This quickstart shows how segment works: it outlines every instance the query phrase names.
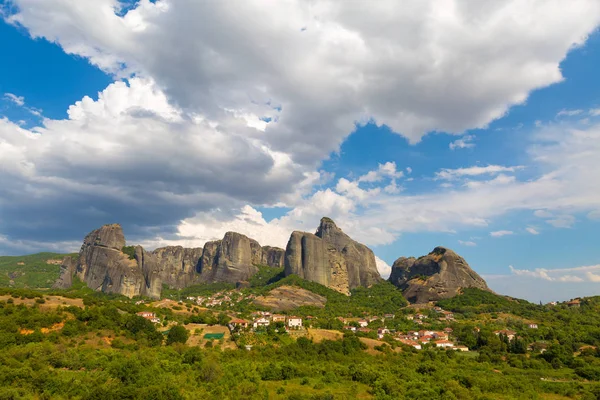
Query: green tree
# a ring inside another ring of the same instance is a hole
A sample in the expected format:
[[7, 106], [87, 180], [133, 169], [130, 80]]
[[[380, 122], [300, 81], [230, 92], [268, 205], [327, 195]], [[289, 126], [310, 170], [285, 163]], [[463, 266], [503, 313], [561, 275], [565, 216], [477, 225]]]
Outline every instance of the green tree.
[[176, 325], [171, 328], [168, 334], [167, 339], [167, 345], [175, 343], [186, 343], [189, 336], [188, 330], [184, 327], [180, 325]]

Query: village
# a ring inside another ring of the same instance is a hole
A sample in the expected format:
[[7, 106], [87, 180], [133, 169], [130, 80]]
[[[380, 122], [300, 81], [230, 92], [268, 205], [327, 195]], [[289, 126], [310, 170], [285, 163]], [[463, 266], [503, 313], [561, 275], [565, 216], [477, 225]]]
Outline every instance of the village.
[[[337, 316], [336, 320], [340, 323], [337, 331], [341, 333], [352, 332], [358, 336], [378, 340], [382, 342], [393, 340], [398, 343], [419, 350], [430, 347], [468, 352], [470, 348], [458, 342], [457, 338], [453, 336], [453, 328], [448, 326], [456, 322], [454, 313], [437, 306], [432, 306], [421, 310], [416, 308], [413, 313], [399, 315], [391, 314], [385, 314], [381, 316], [365, 316], [361, 318]], [[254, 311], [246, 318], [242, 318], [241, 313], [228, 312], [229, 321], [227, 327], [232, 337], [241, 333], [260, 333], [270, 328], [275, 332], [293, 334], [299, 336], [307, 335], [307, 329], [319, 327], [318, 318], [310, 315], [303, 316], [280, 314], [267, 311]], [[256, 296], [252, 294], [245, 294], [238, 292], [232, 294], [225, 291], [221, 291], [209, 296], [188, 296], [183, 300], [175, 304], [192, 304], [201, 307], [206, 310], [215, 309], [225, 310], [243, 300], [253, 300]], [[423, 329], [401, 330], [393, 328], [398, 323], [391, 323], [398, 318], [403, 319], [407, 323], [420, 327]], [[502, 329], [493, 332], [496, 336], [506, 337], [510, 342], [517, 337], [517, 332], [507, 329]], [[161, 321], [154, 312], [144, 311], [137, 314], [159, 325]], [[529, 323], [525, 326], [529, 329], [537, 329], [538, 325], [534, 323]], [[545, 351], [543, 343], [538, 350]], [[446, 325], [442, 329], [439, 325]]]

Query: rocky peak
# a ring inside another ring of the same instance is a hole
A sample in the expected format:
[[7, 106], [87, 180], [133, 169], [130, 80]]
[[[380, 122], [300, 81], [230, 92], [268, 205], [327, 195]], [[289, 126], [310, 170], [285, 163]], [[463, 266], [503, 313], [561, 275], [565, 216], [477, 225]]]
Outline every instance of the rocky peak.
[[201, 281], [210, 282], [227, 282], [234, 283], [248, 280], [252, 275], [258, 271], [257, 265], [265, 265], [273, 267], [283, 267], [284, 250], [277, 248], [266, 246], [262, 247], [257, 241], [237, 232], [226, 232], [222, 240], [207, 242], [205, 245], [198, 266]]
[[489, 290], [486, 283], [467, 263], [464, 259], [450, 249], [441, 246], [433, 249], [428, 255], [417, 258], [411, 257], [400, 257], [394, 262], [390, 276], [389, 281], [401, 289], [405, 297], [412, 303], [425, 303], [452, 297], [458, 294], [463, 287], [474, 287], [485, 290]]
[[286, 248], [285, 259], [285, 275], [295, 274], [305, 279], [319, 283], [346, 294], [349, 294], [351, 289], [361, 286], [369, 286], [377, 282], [381, 279], [377, 269], [373, 252], [366, 246], [353, 240], [340, 229], [331, 218], [323, 217], [315, 234], [297, 231], [293, 232]]
[[85, 237], [83, 245], [86, 246], [97, 246], [120, 250], [126, 245], [126, 243], [122, 228], [120, 224], [110, 224], [102, 226], [102, 227], [91, 232]]

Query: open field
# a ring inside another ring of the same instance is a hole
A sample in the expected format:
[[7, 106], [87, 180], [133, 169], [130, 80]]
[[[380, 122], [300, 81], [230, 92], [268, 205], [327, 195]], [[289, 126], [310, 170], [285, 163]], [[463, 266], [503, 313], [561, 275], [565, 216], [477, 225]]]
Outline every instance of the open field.
[[[224, 326], [216, 325], [196, 324], [192, 323], [183, 326], [190, 332], [190, 336], [186, 344], [190, 346], [197, 346], [204, 347], [208, 340], [204, 339], [204, 334], [224, 334], [222, 341], [223, 342], [222, 349], [237, 349], [236, 343], [231, 340], [231, 336], [228, 328]], [[214, 340], [212, 345], [216, 345], [222, 340]]]
[[59, 306], [74, 306], [83, 308], [84, 306], [82, 298], [69, 298], [61, 296], [44, 296], [44, 303], [37, 303], [35, 299], [28, 299], [14, 298], [8, 295], [0, 295], [0, 301], [7, 301], [11, 298], [14, 304], [24, 304], [30, 306], [37, 304], [39, 305], [41, 309], [51, 309], [55, 308]]

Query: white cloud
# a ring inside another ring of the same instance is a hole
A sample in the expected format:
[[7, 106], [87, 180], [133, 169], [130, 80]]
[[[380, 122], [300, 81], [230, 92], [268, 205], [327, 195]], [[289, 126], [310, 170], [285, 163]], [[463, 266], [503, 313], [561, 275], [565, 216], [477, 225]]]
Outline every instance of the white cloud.
[[509, 230], [499, 230], [501, 231], [496, 231], [490, 232], [490, 236], [495, 237], [500, 237], [514, 234], [514, 232]]
[[391, 266], [388, 264], [383, 260], [376, 256], [375, 259], [377, 268], [380, 274], [384, 279], [388, 278], [391, 272]]
[[[241, 216], [254, 236], [275, 227], [313, 229], [321, 216], [330, 215], [352, 235], [369, 244], [391, 243], [402, 231], [453, 231], [465, 226], [484, 227], [492, 219], [511, 211], [547, 209], [562, 215], [599, 208], [597, 169], [599, 127], [591, 126], [584, 131], [563, 129], [530, 152], [544, 174], [524, 182], [506, 174], [521, 168], [494, 165], [442, 170], [434, 178], [444, 180], [485, 176], [494, 179], [409, 195], [402, 194], [395, 180], [402, 176], [393, 163], [384, 164], [362, 181], [379, 187], [365, 189], [347, 179], [331, 188], [313, 188], [325, 179], [315, 168], [362, 122], [385, 124], [414, 143], [429, 131], [457, 133], [484, 126], [504, 115], [511, 105], [524, 103], [530, 91], [562, 81], [559, 65], [569, 50], [581, 44], [600, 22], [600, 3], [594, 0], [573, 0], [566, 9], [561, 0], [513, 1], [499, 3], [439, 2], [416, 0], [401, 6], [390, 0], [366, 7], [359, 2], [273, 2], [247, 1], [234, 8], [224, 2], [170, 1], [141, 1], [122, 18], [114, 13], [115, 0], [13, 0], [17, 12], [6, 21], [23, 25], [33, 37], [44, 37], [118, 77], [138, 77], [109, 85], [96, 101], [87, 97], [70, 108], [68, 120], [43, 120], [43, 126], [30, 131], [0, 119], [0, 171], [4, 179], [0, 192], [0, 206], [4, 214], [2, 230], [41, 235], [44, 216], [53, 216], [48, 225], [68, 224], [77, 232], [100, 219], [81, 221], [75, 211], [93, 208], [131, 226], [139, 226], [139, 236], [193, 240], [193, 229], [221, 229]], [[292, 209], [281, 218], [268, 222], [249, 216], [245, 206], [287, 206]], [[281, 241], [265, 234], [265, 241]], [[178, 230], [187, 223], [189, 230]]]
[[553, 282], [574, 283], [582, 283], [587, 281], [600, 282], [600, 275], [596, 275], [591, 271], [600, 271], [600, 265], [585, 266], [569, 268], [550, 269], [542, 268], [537, 268], [533, 270], [521, 269], [515, 269], [512, 265], [508, 267], [513, 275], [535, 278]]
[[370, 171], [366, 174], [362, 176], [358, 180], [358, 182], [378, 182], [385, 178], [390, 178], [395, 179], [403, 177], [404, 175], [403, 171], [397, 169], [395, 162], [387, 162], [379, 165], [377, 170]]
[[557, 117], [565, 116], [568, 117], [576, 116], [581, 114], [585, 111], [584, 110], [578, 109], [571, 110], [563, 109], [557, 113]]
[[555, 227], [560, 228], [571, 228], [574, 224], [576, 220], [574, 216], [570, 215], [560, 215], [556, 218], [547, 220], [546, 222]]
[[600, 116], [600, 108], [594, 108], [596, 109], [591, 109], [589, 110], [589, 114], [592, 116]]
[[586, 275], [586, 277], [589, 281], [594, 282], [600, 282], [600, 275], [592, 273], [593, 272], [587, 272]]
[[4, 98], [12, 102], [18, 106], [22, 107], [25, 103], [24, 97], [22, 96], [18, 96], [14, 94], [10, 93], [4, 93]]
[[436, 179], [451, 180], [460, 178], [464, 177], [468, 177], [484, 175], [491, 175], [498, 174], [502, 172], [513, 172], [525, 168], [522, 166], [513, 166], [509, 167], [497, 165], [489, 165], [484, 167], [476, 166], [464, 168], [452, 169], [444, 169], [436, 173]]
[[464, 246], [466, 246], [473, 247], [477, 245], [475, 242], [471, 241], [466, 241], [458, 240], [458, 243]]
[[486, 127], [489, 122], [504, 115], [511, 105], [523, 103], [531, 91], [563, 80], [559, 66], [568, 50], [583, 43], [600, 21], [600, 6], [596, 0], [572, 0], [567, 10], [561, 1], [540, 0], [527, 2], [517, 0], [473, 6], [473, 2], [458, 0], [444, 2], [414, 0], [402, 4], [389, 0], [367, 7], [361, 2], [340, 3], [332, 0], [316, 3], [297, 1], [275, 2], [247, 1], [235, 8], [223, 2], [171, 1], [141, 1], [121, 18], [112, 11], [119, 8], [114, 0], [89, 0], [84, 7], [73, 7], [74, 0], [13, 0], [19, 11], [6, 20], [24, 25], [34, 37], [44, 37], [61, 45], [66, 52], [89, 58], [92, 63], [114, 74], [152, 77], [181, 108], [200, 111], [211, 120], [216, 120], [224, 107], [241, 111], [253, 107], [249, 100], [261, 105], [270, 100], [282, 106], [281, 117], [264, 130], [274, 150], [293, 154], [296, 162], [318, 161], [337, 147], [353, 128], [354, 121], [372, 120], [388, 126], [415, 142], [429, 131], [461, 133], [468, 129]]
[[466, 135], [461, 138], [454, 141], [449, 144], [449, 147], [451, 150], [469, 148], [474, 148], [475, 144], [471, 142], [474, 140], [475, 136], [471, 135]]
[[535, 216], [541, 218], [552, 218], [553, 216], [554, 215], [546, 210], [537, 210], [533, 212]]
[[600, 210], [593, 210], [587, 214], [587, 218], [591, 219], [592, 220], [600, 220]]
[[540, 233], [536, 228], [532, 227], [528, 227], [527, 226], [526, 231], [529, 233], [533, 235], [538, 235]]

